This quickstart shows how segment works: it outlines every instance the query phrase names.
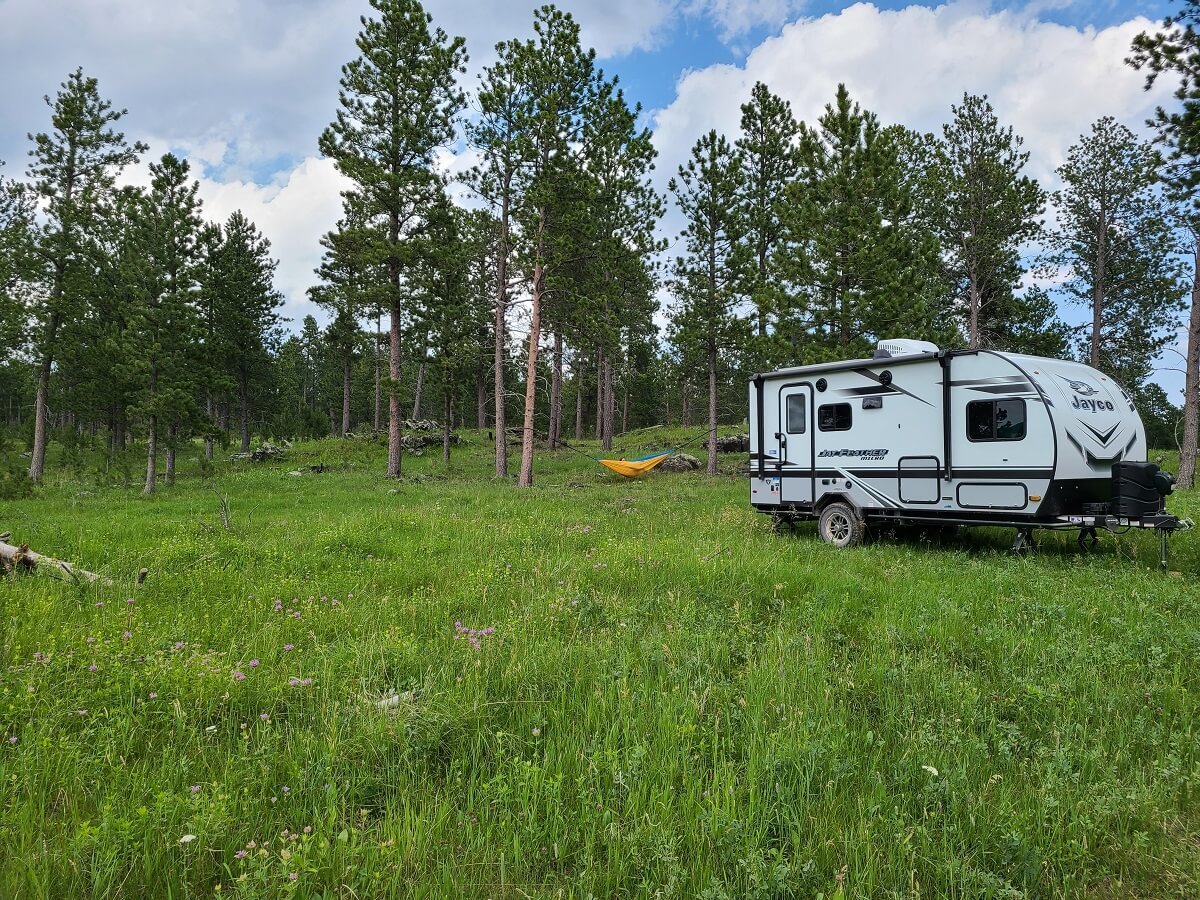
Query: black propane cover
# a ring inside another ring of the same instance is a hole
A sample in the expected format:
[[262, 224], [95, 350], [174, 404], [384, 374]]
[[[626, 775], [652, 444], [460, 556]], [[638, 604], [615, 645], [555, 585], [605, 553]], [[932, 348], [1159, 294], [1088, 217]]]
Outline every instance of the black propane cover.
[[1157, 464], [1149, 462], [1119, 462], [1112, 466], [1113, 496], [1111, 514], [1125, 518], [1141, 518], [1158, 514], [1164, 507], [1163, 498], [1172, 492], [1175, 481], [1173, 476], [1161, 470]]

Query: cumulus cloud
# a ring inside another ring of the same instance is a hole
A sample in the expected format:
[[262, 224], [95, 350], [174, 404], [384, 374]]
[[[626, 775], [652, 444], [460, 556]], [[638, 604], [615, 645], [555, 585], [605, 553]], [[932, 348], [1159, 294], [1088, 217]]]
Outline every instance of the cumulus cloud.
[[748, 99], [753, 83], [761, 80], [790, 102], [799, 118], [813, 123], [832, 99], [838, 83], [846, 83], [853, 97], [885, 121], [936, 132], [965, 92], [988, 94], [1001, 119], [1025, 138], [1032, 174], [1048, 181], [1070, 147], [1094, 120], [1109, 113], [1137, 130], [1170, 89], [1167, 85], [1148, 94], [1143, 89], [1143, 77], [1123, 64], [1133, 36], [1156, 25], [1143, 17], [1103, 29], [1069, 27], [1041, 21], [1026, 11], [994, 11], [976, 2], [956, 2], [933, 8], [914, 6], [892, 12], [861, 2], [838, 13], [795, 21], [751, 51], [742, 65], [716, 65], [683, 74], [673, 103], [654, 114], [655, 137], [665, 168], [674, 171], [697, 137], [712, 127], [731, 135], [738, 131], [741, 103]]

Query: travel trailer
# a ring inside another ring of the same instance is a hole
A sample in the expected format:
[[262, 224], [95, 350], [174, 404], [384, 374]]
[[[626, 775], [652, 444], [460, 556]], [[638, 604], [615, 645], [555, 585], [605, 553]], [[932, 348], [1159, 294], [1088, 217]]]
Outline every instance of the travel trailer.
[[750, 492], [752, 506], [784, 523], [817, 518], [822, 539], [841, 548], [859, 543], [872, 524], [1016, 527], [1015, 549], [1031, 546], [1033, 529], [1078, 529], [1080, 540], [1096, 538], [1097, 529], [1153, 528], [1161, 535], [1164, 560], [1166, 534], [1189, 525], [1164, 511], [1175, 479], [1148, 461], [1144, 427], [1129, 394], [1103, 373], [1079, 363], [987, 350], [944, 351], [925, 341], [881, 340], [873, 358], [811, 365], [755, 375], [749, 386]]

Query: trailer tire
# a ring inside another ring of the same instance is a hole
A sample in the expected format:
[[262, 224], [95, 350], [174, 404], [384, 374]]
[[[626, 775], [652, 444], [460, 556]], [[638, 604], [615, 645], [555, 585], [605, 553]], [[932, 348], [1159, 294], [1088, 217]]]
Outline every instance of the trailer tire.
[[822, 540], [836, 547], [843, 548], [855, 546], [863, 542], [866, 530], [865, 524], [856, 511], [848, 504], [837, 502], [827, 506], [822, 510], [819, 521], [819, 533]]

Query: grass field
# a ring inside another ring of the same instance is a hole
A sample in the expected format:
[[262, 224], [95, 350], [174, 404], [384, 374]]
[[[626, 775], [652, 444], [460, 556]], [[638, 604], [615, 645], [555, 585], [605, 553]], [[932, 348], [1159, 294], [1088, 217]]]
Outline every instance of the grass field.
[[[1010, 533], [976, 533], [942, 546], [897, 538], [842, 552], [818, 543], [812, 525], [783, 537], [748, 507], [742, 478], [655, 473], [636, 483], [619, 480], [575, 454], [545, 455], [532, 492], [490, 479], [490, 448], [472, 435], [448, 472], [435, 453], [407, 461], [403, 483], [381, 479], [382, 449], [327, 442], [294, 448], [280, 463], [223, 465], [203, 479], [188, 459], [183, 480], [147, 501], [134, 489], [63, 477], [29, 498], [0, 502], [0, 532], [119, 580], [117, 588], [81, 588], [38, 576], [0, 582], [0, 897], [658, 897], [662, 898], [905, 897], [1197, 897], [1200, 887], [1200, 537], [1185, 534], [1173, 541], [1173, 574], [1160, 573], [1153, 536], [1106, 537], [1098, 553], [1080, 554], [1070, 537], [1047, 536], [1035, 557], [1009, 555]], [[1200, 495], [1173, 498], [1173, 511], [1200, 517]], [[289, 478], [287, 469], [323, 461], [330, 472]], [[141, 588], [130, 581], [142, 565], [152, 572]]]

